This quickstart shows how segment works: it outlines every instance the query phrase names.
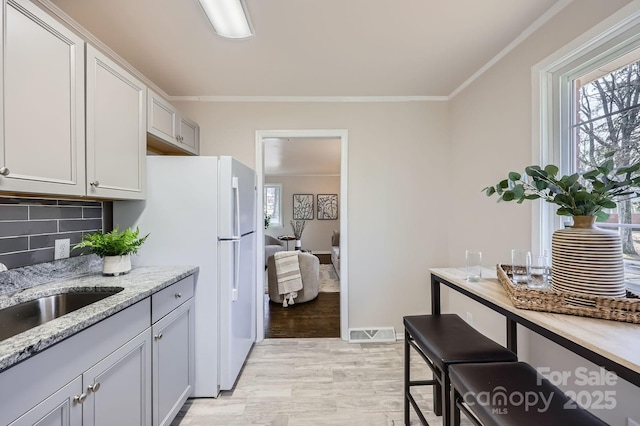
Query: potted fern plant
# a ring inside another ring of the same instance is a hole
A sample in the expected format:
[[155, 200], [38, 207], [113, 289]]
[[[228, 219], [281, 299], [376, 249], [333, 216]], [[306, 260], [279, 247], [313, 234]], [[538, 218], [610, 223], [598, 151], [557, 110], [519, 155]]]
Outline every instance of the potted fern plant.
[[137, 251], [147, 238], [149, 234], [143, 237], [139, 237], [139, 228], [133, 229], [128, 228], [121, 232], [117, 226], [112, 232], [104, 233], [100, 230], [94, 233], [85, 234], [82, 241], [74, 246], [73, 249], [87, 248], [90, 253], [95, 254], [104, 259], [103, 268], [103, 274], [116, 276], [130, 271], [131, 267], [130, 254], [137, 254]]

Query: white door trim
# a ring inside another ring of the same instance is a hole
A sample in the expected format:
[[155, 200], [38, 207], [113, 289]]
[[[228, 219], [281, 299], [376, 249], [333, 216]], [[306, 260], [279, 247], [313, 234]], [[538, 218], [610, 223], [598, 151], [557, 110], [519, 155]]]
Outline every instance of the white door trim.
[[[348, 340], [348, 276], [348, 150], [348, 131], [344, 129], [323, 129], [319, 130], [256, 130], [256, 161], [257, 187], [257, 247], [264, 247], [264, 241], [263, 195], [264, 181], [264, 138], [299, 138], [303, 137], [316, 138], [340, 138], [341, 144], [340, 196], [341, 200], [339, 204], [340, 213], [340, 293], [340, 328], [342, 340]], [[262, 341], [264, 337], [264, 250], [257, 249], [257, 256], [257, 311], [256, 315], [257, 327], [256, 341]]]

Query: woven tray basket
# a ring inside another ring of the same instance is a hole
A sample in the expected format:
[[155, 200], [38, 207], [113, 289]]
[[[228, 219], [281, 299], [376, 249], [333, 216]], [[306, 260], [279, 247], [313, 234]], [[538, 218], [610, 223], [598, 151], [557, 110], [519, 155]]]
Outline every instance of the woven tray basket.
[[522, 309], [566, 314], [612, 320], [640, 324], [640, 298], [627, 290], [627, 298], [614, 298], [545, 289], [541, 290], [530, 289], [523, 285], [515, 285], [511, 279], [512, 265], [498, 264], [497, 269], [498, 279], [515, 307]]

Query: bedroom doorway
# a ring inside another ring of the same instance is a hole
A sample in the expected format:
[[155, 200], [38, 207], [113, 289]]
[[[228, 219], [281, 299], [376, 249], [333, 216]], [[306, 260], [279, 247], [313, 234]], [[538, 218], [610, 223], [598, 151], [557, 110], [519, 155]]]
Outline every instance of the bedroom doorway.
[[[267, 211], [275, 218], [266, 230], [266, 223], [258, 232], [258, 258], [257, 279], [258, 285], [257, 340], [279, 337], [347, 337], [348, 299], [346, 234], [347, 230], [347, 130], [295, 130], [290, 131], [256, 131], [256, 162], [259, 224], [265, 220], [263, 212]], [[273, 278], [273, 266], [268, 272], [266, 258], [274, 249], [293, 250], [296, 241], [278, 241], [277, 237], [295, 234], [289, 221], [305, 219], [305, 228], [302, 233], [302, 249], [319, 260], [319, 283], [317, 296], [306, 302], [285, 308], [279, 303], [269, 302], [267, 282], [269, 273]], [[268, 198], [265, 203], [262, 198], [265, 188], [282, 199]], [[266, 235], [270, 246], [267, 250], [261, 250]], [[300, 213], [300, 203], [307, 206], [306, 213]], [[324, 209], [325, 205], [336, 207], [334, 212]], [[324, 203], [337, 201], [337, 206]], [[275, 209], [275, 204], [279, 204], [281, 211]], [[336, 262], [338, 252], [340, 260]]]

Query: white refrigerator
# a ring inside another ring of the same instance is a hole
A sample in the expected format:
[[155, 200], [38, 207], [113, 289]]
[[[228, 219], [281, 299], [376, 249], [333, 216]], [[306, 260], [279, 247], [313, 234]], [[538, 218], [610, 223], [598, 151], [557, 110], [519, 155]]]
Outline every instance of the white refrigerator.
[[220, 390], [228, 390], [232, 388], [256, 337], [256, 176], [254, 171], [231, 157], [200, 157], [148, 156], [147, 161], [147, 200], [114, 202], [113, 215], [114, 227], [139, 227], [142, 235], [151, 234], [132, 261], [136, 265], [198, 265], [200, 269], [196, 280], [195, 303], [195, 368], [196, 382], [193, 397], [216, 397]]

